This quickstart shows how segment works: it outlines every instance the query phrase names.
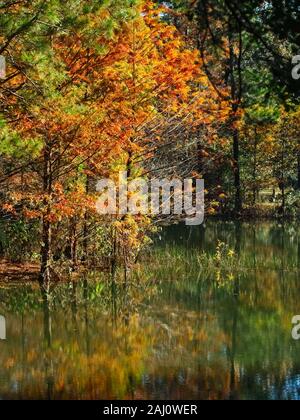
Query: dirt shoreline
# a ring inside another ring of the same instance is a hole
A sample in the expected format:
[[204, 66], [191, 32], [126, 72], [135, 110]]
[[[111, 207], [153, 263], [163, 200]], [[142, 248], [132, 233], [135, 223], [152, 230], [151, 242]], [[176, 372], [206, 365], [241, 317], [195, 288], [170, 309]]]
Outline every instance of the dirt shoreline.
[[39, 268], [40, 270], [39, 264], [29, 263], [13, 263], [4, 259], [0, 259], [0, 281], [15, 280], [28, 280], [37, 281], [39, 273]]

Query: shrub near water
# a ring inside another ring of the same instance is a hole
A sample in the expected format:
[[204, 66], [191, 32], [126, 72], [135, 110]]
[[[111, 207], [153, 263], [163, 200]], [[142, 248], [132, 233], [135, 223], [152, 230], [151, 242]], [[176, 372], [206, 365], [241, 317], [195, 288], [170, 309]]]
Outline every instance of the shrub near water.
[[30, 260], [32, 260], [38, 247], [38, 241], [39, 235], [37, 223], [27, 223], [22, 220], [17, 221], [0, 223], [0, 256], [8, 259], [13, 262], [24, 262]]

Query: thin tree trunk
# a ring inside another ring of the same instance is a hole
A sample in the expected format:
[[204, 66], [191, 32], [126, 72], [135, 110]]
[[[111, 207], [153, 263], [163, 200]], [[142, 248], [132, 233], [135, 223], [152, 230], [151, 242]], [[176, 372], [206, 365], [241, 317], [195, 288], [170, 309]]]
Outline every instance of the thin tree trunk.
[[285, 216], [286, 205], [285, 188], [285, 141], [281, 132], [281, 148], [282, 146], [281, 153], [281, 179], [280, 186], [282, 197], [282, 207], [281, 211], [283, 219]]
[[254, 183], [253, 190], [253, 206], [257, 205], [256, 204], [257, 196], [258, 189], [257, 191], [257, 147], [258, 143], [257, 134], [257, 130], [255, 127], [255, 138], [254, 149], [254, 153], [253, 172], [253, 185]]
[[234, 175], [235, 197], [235, 212], [236, 214], [240, 214], [242, 207], [241, 187], [240, 166], [240, 154], [239, 137], [239, 133], [237, 129], [234, 129], [233, 140], [233, 148], [234, 170]]
[[241, 28], [239, 28], [239, 54], [237, 58], [235, 52], [234, 32], [231, 24], [229, 21], [228, 30], [228, 35], [230, 55], [229, 66], [231, 85], [232, 114], [233, 134], [233, 164], [234, 176], [235, 198], [235, 211], [236, 215], [240, 214], [242, 210], [241, 182], [240, 169], [240, 141], [239, 130], [237, 126], [239, 108], [241, 103], [242, 93], [242, 72], [241, 68], [242, 54], [242, 39]]
[[51, 277], [50, 271], [51, 253], [51, 244], [52, 240], [51, 224], [47, 219], [47, 214], [43, 219], [43, 230], [42, 237], [41, 260], [41, 270], [40, 275], [41, 281], [45, 284], [46, 284], [50, 283]]
[[[83, 236], [84, 234], [83, 245], [83, 261], [86, 263], [88, 260], [88, 247], [89, 243], [88, 236], [89, 232], [88, 225], [88, 221], [89, 217], [87, 209], [85, 212], [84, 219]], [[89, 194], [90, 186], [90, 178], [87, 174], [86, 183], [86, 192], [87, 196]]]
[[70, 240], [71, 256], [72, 270], [75, 271], [76, 271], [78, 263], [77, 256], [77, 248], [78, 243], [77, 234], [77, 226], [76, 217], [73, 217], [70, 221]]
[[51, 146], [49, 142], [45, 144], [44, 157], [43, 184], [43, 192], [45, 196], [44, 203], [46, 210], [43, 216], [42, 225], [42, 235], [41, 258], [41, 263], [40, 280], [45, 286], [49, 286], [51, 280], [51, 276], [50, 269], [51, 271], [52, 249], [52, 228], [50, 219], [51, 211], [52, 178], [51, 163]]

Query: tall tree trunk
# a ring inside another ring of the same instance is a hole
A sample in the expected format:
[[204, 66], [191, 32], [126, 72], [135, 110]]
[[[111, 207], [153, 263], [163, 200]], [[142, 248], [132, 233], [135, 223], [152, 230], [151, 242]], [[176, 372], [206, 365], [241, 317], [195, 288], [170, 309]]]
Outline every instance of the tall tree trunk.
[[50, 269], [51, 267], [51, 246], [52, 238], [51, 223], [47, 220], [47, 216], [46, 214], [43, 218], [42, 242], [41, 255], [41, 267], [40, 278], [43, 284], [47, 285], [50, 283], [51, 277]]
[[52, 202], [51, 204], [52, 186], [52, 179], [51, 156], [51, 145], [48, 141], [45, 146], [44, 153], [43, 185], [44, 203], [46, 209], [43, 216], [42, 223], [42, 235], [41, 258], [41, 263], [40, 280], [45, 286], [49, 287], [51, 279], [51, 275], [50, 271], [51, 269], [52, 251], [52, 228], [50, 219]]
[[[83, 261], [86, 263], [88, 260], [88, 248], [89, 242], [88, 238], [89, 232], [88, 223], [89, 217], [87, 209], [85, 212], [84, 219], [83, 236], [84, 234], [83, 241]], [[90, 179], [89, 175], [87, 175], [86, 182], [86, 194], [88, 195], [90, 191]]]
[[236, 215], [240, 214], [242, 210], [241, 182], [240, 169], [240, 139], [239, 130], [237, 126], [238, 118], [238, 112], [240, 107], [242, 95], [242, 71], [241, 67], [242, 59], [242, 35], [240, 26], [239, 28], [239, 53], [236, 57], [235, 48], [234, 29], [229, 21], [228, 28], [228, 35], [230, 56], [229, 59], [229, 68], [231, 92], [232, 110], [232, 115], [233, 147], [233, 164], [234, 176], [235, 198], [235, 211]]
[[233, 148], [234, 170], [234, 175], [235, 197], [235, 213], [240, 215], [242, 208], [241, 185], [240, 168], [240, 152], [239, 137], [239, 133], [238, 129], [234, 129], [233, 138]]
[[77, 232], [77, 224], [76, 217], [73, 217], [70, 221], [70, 228], [69, 232], [70, 240], [71, 260], [72, 268], [73, 271], [76, 271], [78, 263], [77, 254], [78, 243]]
[[285, 140], [282, 132], [281, 135], [281, 169], [280, 184], [280, 188], [282, 196], [282, 201], [281, 214], [283, 218], [285, 217], [286, 205], [286, 195], [285, 197], [286, 191], [286, 182], [285, 163], [285, 157], [286, 153], [285, 146]]
[[258, 190], [257, 185], [257, 153], [258, 139], [258, 135], [256, 127], [255, 129], [255, 137], [254, 142], [255, 140], [254, 147], [254, 152], [253, 171], [253, 206], [257, 205], [256, 204]]
[[286, 205], [285, 190], [285, 186], [284, 179], [280, 184], [280, 188], [282, 197], [281, 208], [281, 214], [284, 219], [285, 216]]

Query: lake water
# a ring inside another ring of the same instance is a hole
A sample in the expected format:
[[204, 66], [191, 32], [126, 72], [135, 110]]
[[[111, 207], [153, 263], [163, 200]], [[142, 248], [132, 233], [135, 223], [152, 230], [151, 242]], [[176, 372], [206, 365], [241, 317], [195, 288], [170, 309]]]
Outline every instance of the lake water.
[[[300, 399], [300, 341], [294, 341], [291, 335], [293, 315], [300, 314], [300, 231], [297, 226], [260, 223], [255, 225], [220, 222], [210, 222], [205, 228], [178, 226], [165, 229], [149, 254], [132, 275], [133, 285], [105, 285], [105, 275], [95, 275], [84, 279], [78, 283], [72, 282], [54, 288], [50, 296], [45, 295], [35, 284], [0, 282], [0, 334], [6, 334], [6, 340], [0, 340], [0, 399], [197, 399]], [[219, 267], [216, 250], [218, 242], [232, 256], [230, 268]], [[200, 257], [204, 251], [211, 256], [211, 265], [203, 269]]]

